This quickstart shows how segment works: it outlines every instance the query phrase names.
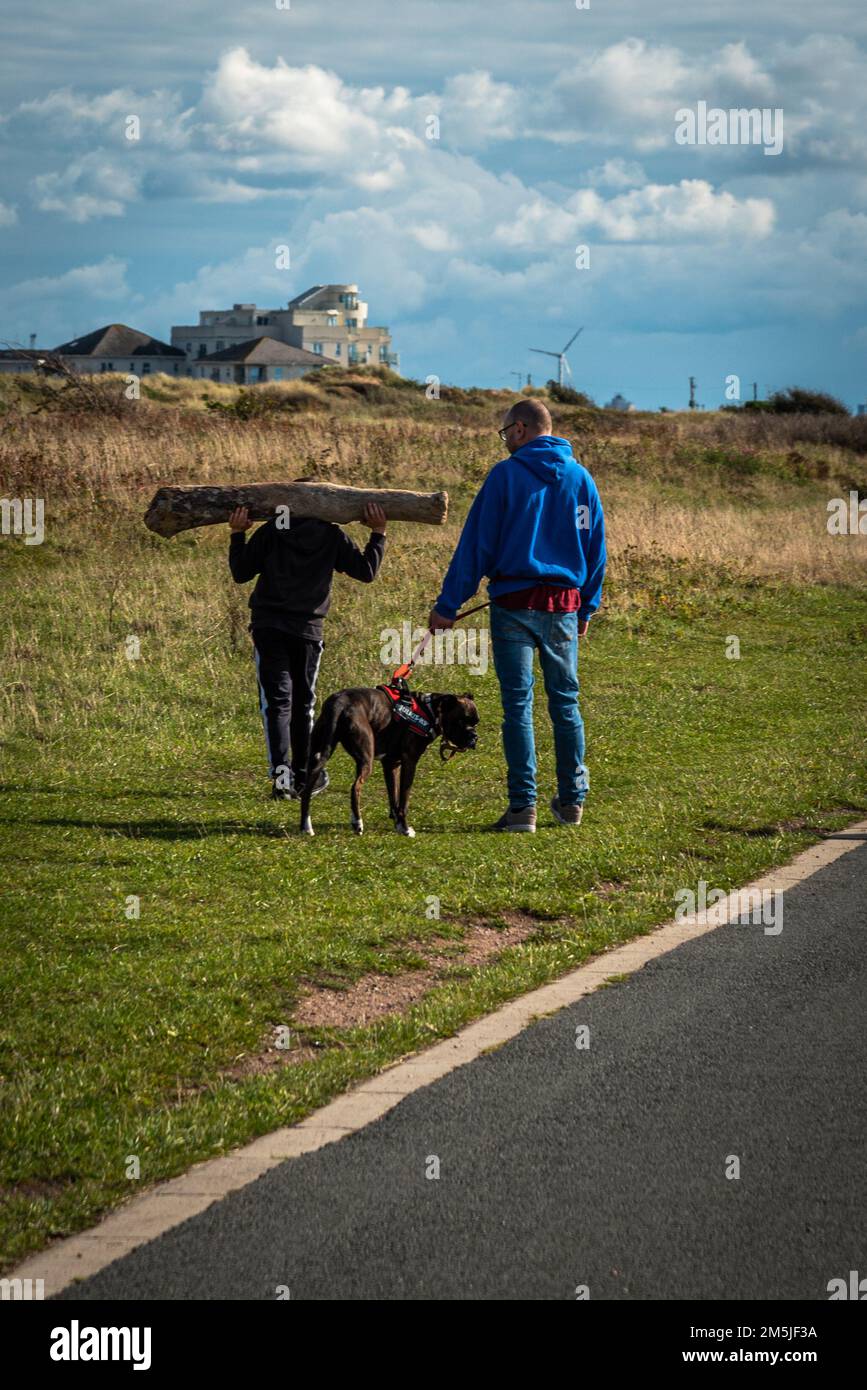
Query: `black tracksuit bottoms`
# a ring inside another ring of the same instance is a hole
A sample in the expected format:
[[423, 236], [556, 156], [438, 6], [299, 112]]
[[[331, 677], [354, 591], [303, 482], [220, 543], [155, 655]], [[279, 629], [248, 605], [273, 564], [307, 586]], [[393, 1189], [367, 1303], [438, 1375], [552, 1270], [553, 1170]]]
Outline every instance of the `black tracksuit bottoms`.
[[281, 781], [290, 766], [296, 783], [306, 776], [311, 732], [314, 720], [315, 689], [323, 647], [322, 640], [301, 637], [271, 628], [255, 628], [253, 636], [260, 700], [270, 775], [279, 785], [288, 787], [288, 781]]

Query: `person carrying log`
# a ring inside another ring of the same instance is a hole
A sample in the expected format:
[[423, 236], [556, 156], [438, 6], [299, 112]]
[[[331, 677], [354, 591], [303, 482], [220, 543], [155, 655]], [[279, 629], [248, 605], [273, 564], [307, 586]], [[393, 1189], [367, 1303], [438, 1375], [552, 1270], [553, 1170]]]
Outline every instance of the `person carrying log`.
[[[377, 503], [367, 503], [362, 518], [372, 531], [363, 552], [337, 525], [310, 517], [286, 517], [286, 507], [245, 539], [251, 523], [247, 507], [235, 507], [230, 516], [229, 568], [236, 583], [245, 583], [259, 576], [249, 602], [261, 710], [274, 800], [298, 799], [304, 786], [315, 705], [315, 690], [323, 646], [323, 623], [330, 606], [332, 582], [335, 571], [367, 584], [375, 579], [385, 551], [386, 513]], [[329, 784], [324, 770], [312, 791], [315, 795]]]

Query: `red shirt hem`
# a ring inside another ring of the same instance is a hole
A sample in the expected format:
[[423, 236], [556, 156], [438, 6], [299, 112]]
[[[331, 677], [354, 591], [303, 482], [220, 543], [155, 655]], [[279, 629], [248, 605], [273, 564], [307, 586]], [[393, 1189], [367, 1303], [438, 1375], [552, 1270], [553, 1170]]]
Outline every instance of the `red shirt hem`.
[[580, 594], [577, 588], [543, 583], [539, 583], [527, 588], [498, 596], [493, 600], [497, 605], [509, 610], [527, 609], [535, 611], [562, 613], [578, 612], [580, 604]]

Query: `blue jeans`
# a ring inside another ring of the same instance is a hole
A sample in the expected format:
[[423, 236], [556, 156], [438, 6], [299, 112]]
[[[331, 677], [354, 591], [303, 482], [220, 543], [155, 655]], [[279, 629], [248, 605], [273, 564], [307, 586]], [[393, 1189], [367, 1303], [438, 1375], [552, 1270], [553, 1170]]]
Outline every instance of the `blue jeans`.
[[489, 613], [494, 663], [500, 686], [504, 715], [502, 734], [507, 767], [510, 806], [514, 809], [536, 804], [536, 762], [533, 723], [534, 652], [538, 651], [554, 734], [558, 795], [562, 805], [582, 804], [589, 789], [589, 775], [584, 764], [585, 736], [579, 703], [577, 614], [503, 609], [493, 602]]

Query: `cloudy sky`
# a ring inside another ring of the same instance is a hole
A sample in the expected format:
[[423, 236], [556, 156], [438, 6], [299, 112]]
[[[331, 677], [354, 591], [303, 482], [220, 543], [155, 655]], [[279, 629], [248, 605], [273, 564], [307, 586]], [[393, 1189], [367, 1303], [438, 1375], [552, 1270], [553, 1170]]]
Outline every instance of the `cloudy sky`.
[[[464, 384], [507, 386], [519, 371], [544, 381], [554, 365], [528, 348], [561, 348], [579, 325], [585, 330], [570, 353], [575, 384], [603, 402], [619, 390], [643, 408], [684, 405], [692, 373], [702, 404], [720, 404], [728, 374], [738, 374], [745, 395], [796, 383], [831, 390], [852, 406], [867, 399], [867, 9], [861, 0], [693, 0], [590, 0], [587, 9], [565, 0], [147, 0], [34, 0], [5, 12], [0, 74], [0, 251], [0, 339], [48, 346], [118, 320], [168, 339], [171, 324], [196, 322], [199, 310], [249, 300], [273, 308], [318, 281], [358, 282], [374, 323], [390, 325], [405, 373]], [[756, 145], [678, 144], [676, 112], [701, 102], [712, 108], [783, 109], [784, 145], [777, 156]], [[290, 268], [276, 268], [276, 247], [290, 247]], [[589, 247], [589, 267], [576, 268], [576, 247]]]

